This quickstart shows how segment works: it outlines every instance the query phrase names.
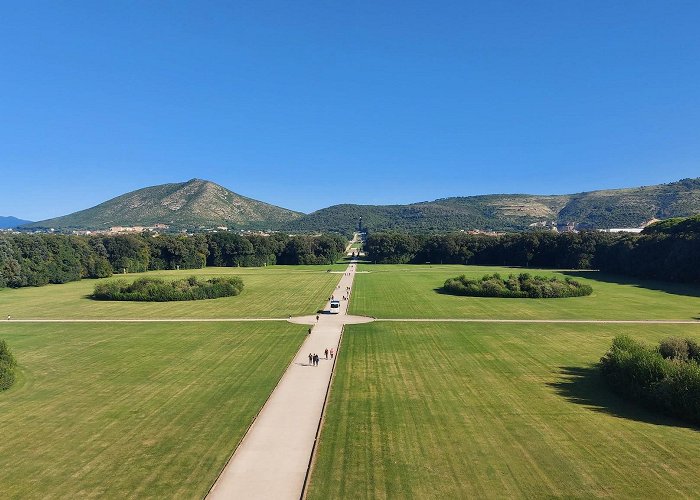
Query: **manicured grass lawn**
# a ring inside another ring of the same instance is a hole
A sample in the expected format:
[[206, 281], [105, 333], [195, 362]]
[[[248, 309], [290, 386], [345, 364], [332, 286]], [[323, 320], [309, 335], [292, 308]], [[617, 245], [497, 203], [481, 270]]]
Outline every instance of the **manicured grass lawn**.
[[555, 299], [514, 299], [463, 297], [442, 294], [437, 292], [447, 278], [465, 274], [476, 277], [495, 272], [505, 275], [527, 271], [533, 274], [563, 277], [571, 274], [554, 273], [550, 271], [470, 266], [424, 266], [376, 265], [367, 264], [358, 266], [358, 271], [371, 271], [356, 276], [353, 297], [350, 306], [351, 313], [386, 318], [463, 318], [538, 319], [690, 319], [700, 318], [700, 286], [687, 285], [638, 280], [607, 275], [597, 272], [582, 272], [572, 276], [577, 280], [590, 284], [593, 288], [592, 296]]
[[0, 322], [0, 338], [7, 340], [19, 363], [19, 375], [14, 387], [0, 395], [0, 496], [4, 498], [186, 498], [203, 497], [291, 360], [303, 339], [306, 327], [287, 323], [107, 324], [16, 324]]
[[700, 489], [700, 432], [672, 419], [664, 418], [625, 402], [610, 393], [591, 367], [608, 348], [614, 335], [623, 331], [651, 343], [671, 334], [700, 338], [700, 325], [539, 325], [375, 323], [346, 327], [310, 486], [309, 498], [514, 498], [531, 497], [696, 498]]
[[117, 276], [108, 279], [123, 279], [133, 280], [146, 276], [152, 276], [175, 279], [195, 275], [207, 279], [215, 276], [238, 275], [242, 277], [245, 288], [239, 296], [197, 301], [152, 303], [95, 301], [85, 297], [93, 292], [95, 284], [103, 280], [84, 280], [77, 282], [39, 287], [15, 289], [0, 289], [0, 318], [9, 315], [15, 318], [86, 318], [90, 319], [101, 318], [232, 318], [283, 317], [310, 314], [321, 308], [335, 287], [339, 278], [336, 274], [328, 273], [327, 269], [340, 270], [346, 269], [343, 265], [328, 266], [273, 266], [261, 268], [208, 268], [200, 270], [163, 271]]

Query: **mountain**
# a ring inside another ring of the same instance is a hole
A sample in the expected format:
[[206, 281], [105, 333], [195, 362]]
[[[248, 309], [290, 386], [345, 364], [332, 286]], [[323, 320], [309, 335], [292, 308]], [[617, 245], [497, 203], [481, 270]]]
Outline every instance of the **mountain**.
[[199, 179], [193, 179], [183, 183], [164, 184], [141, 189], [121, 195], [91, 208], [60, 217], [37, 222], [22, 226], [28, 229], [51, 228], [58, 230], [81, 229], [99, 230], [117, 226], [153, 226], [157, 224], [166, 224], [172, 229], [201, 229], [222, 226], [239, 229], [277, 229], [301, 217], [301, 213], [279, 207], [239, 195], [215, 183]]
[[357, 226], [358, 220], [362, 216], [363, 225], [370, 230], [442, 231], [465, 229], [508, 231], [524, 230], [534, 224], [551, 223], [563, 224], [574, 223], [577, 227], [601, 229], [628, 227], [639, 227], [654, 219], [691, 216], [700, 213], [700, 177], [666, 184], [633, 188], [596, 191], [565, 195], [502, 194], [447, 198], [405, 205], [336, 205], [313, 212], [291, 223], [290, 228], [297, 231], [333, 230], [344, 233], [351, 233]]
[[8, 229], [15, 228], [21, 225], [26, 224], [32, 222], [30, 221], [21, 219], [11, 216], [0, 216], [0, 229]]
[[579, 228], [603, 229], [625, 227], [639, 227], [652, 220], [691, 216], [700, 213], [700, 177], [666, 184], [633, 188], [595, 191], [564, 195], [500, 194], [447, 198], [404, 205], [367, 205], [345, 204], [328, 207], [306, 215], [238, 195], [219, 185], [205, 180], [195, 179], [182, 183], [166, 184], [145, 188], [125, 194], [91, 208], [58, 218], [27, 224], [23, 228], [53, 228], [59, 230], [82, 229], [107, 229], [113, 226], [151, 226], [164, 223], [174, 229], [201, 229], [225, 226], [235, 229], [273, 229], [294, 232], [334, 231], [350, 235], [356, 228], [360, 217], [368, 230], [443, 231], [476, 229], [502, 231], [518, 231], [546, 223], [565, 224], [573, 223]]

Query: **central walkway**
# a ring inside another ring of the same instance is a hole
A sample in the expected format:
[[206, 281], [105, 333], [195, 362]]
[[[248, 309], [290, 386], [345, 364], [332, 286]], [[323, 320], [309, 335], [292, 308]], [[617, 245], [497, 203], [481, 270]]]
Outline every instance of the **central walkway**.
[[[337, 353], [344, 323], [372, 321], [368, 318], [347, 316], [348, 300], [341, 299], [351, 291], [356, 265], [351, 263], [333, 293], [334, 297], [341, 300], [340, 314], [320, 314], [317, 322], [315, 315], [301, 318], [294, 318], [292, 322], [311, 324], [312, 330], [254, 422], [220, 475], [206, 498], [215, 499], [299, 499], [302, 494], [332, 374], [335, 358], [325, 360], [324, 349], [332, 349]], [[320, 358], [318, 366], [311, 366], [308, 354], [318, 354]], [[328, 303], [324, 310], [331, 310]]]

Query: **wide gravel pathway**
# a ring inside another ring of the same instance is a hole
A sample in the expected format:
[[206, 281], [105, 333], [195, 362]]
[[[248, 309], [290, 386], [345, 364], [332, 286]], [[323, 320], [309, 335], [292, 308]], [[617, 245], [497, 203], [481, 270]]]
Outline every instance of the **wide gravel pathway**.
[[[344, 323], [348, 320], [353, 323], [371, 321], [371, 319], [347, 316], [348, 300], [341, 300], [341, 310], [339, 314], [320, 314], [317, 322], [315, 315], [291, 319], [296, 323], [311, 324], [312, 329], [293, 360], [252, 425], [223, 470], [206, 498], [215, 499], [299, 499], [303, 492], [311, 459], [313, 454], [332, 374], [335, 358], [325, 359], [324, 351], [331, 348], [337, 353]], [[356, 264], [350, 264], [340, 281], [334, 293], [336, 299], [349, 294], [345, 287], [352, 287]], [[315, 353], [321, 357], [318, 366], [310, 365], [308, 356]]]

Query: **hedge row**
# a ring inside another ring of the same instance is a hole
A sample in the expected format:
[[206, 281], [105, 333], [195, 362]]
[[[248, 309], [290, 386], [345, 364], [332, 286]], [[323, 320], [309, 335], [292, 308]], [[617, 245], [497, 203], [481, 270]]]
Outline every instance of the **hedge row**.
[[443, 286], [443, 291], [450, 294], [467, 296], [488, 297], [519, 298], [556, 298], [586, 296], [592, 294], [592, 288], [588, 285], [582, 284], [567, 277], [563, 281], [554, 277], [548, 278], [522, 273], [517, 276], [511, 274], [505, 279], [496, 273], [492, 275], [486, 275], [479, 279], [469, 279], [464, 275], [446, 280]]
[[157, 278], [140, 278], [130, 283], [124, 280], [118, 280], [97, 284], [91, 298], [98, 300], [138, 301], [162, 302], [169, 301], [179, 301], [209, 299], [230, 296], [235, 296], [241, 293], [244, 285], [240, 277], [233, 277], [215, 278], [205, 281], [200, 280], [195, 277], [173, 281], [167, 281]]
[[11, 387], [15, 380], [15, 370], [16, 362], [5, 341], [0, 339], [0, 391], [8, 389]]
[[658, 348], [649, 348], [637, 342], [628, 336], [623, 335], [615, 338], [611, 348], [601, 360], [601, 369], [604, 377], [613, 390], [623, 396], [639, 402], [646, 406], [660, 410], [669, 414], [700, 425], [700, 348], [694, 340], [673, 338], [664, 340]]

